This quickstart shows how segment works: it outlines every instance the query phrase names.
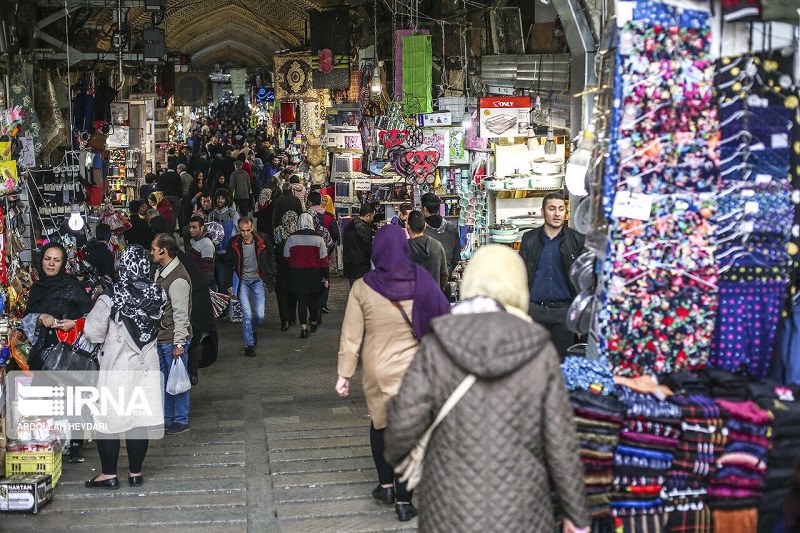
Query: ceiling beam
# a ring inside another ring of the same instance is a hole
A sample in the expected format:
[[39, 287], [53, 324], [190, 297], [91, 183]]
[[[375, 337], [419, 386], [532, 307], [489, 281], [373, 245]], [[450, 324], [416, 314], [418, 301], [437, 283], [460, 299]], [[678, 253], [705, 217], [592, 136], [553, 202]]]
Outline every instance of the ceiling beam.
[[[109, 0], [34, 0], [37, 6], [44, 7], [51, 7], [64, 8], [65, 1], [69, 7], [96, 7], [103, 8], [112, 7], [116, 9], [117, 5], [116, 1], [111, 5], [109, 5]], [[123, 9], [128, 8], [144, 8], [145, 4], [144, 0], [122, 0], [122, 5]]]

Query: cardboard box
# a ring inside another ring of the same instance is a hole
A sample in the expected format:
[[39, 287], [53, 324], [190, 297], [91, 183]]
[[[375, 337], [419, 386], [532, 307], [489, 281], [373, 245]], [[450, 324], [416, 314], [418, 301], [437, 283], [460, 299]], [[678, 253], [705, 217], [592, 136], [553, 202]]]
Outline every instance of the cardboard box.
[[48, 474], [36, 474], [34, 475], [15, 475], [0, 481], [0, 512], [17, 512], [31, 514], [36, 514], [44, 507], [52, 501], [52, 476]]
[[530, 26], [527, 37], [526, 50], [527, 54], [554, 54], [563, 53], [568, 50], [564, 31], [559, 21], [543, 23], [535, 23]]

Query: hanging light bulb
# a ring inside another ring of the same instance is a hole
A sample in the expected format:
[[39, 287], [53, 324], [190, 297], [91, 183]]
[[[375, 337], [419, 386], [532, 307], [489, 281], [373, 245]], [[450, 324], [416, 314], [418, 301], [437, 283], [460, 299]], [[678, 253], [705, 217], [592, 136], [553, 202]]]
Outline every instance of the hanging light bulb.
[[371, 80], [371, 92], [376, 93], [380, 93], [382, 89], [381, 77], [378, 63], [376, 63]]
[[75, 231], [79, 231], [83, 229], [85, 224], [84, 218], [83, 218], [77, 205], [73, 205], [71, 209], [71, 213], [68, 220], [68, 225], [71, 230]]
[[465, 129], [469, 129], [471, 126], [471, 113], [468, 107], [469, 106], [465, 106], [464, 115], [463, 113], [462, 120], [462, 127]]
[[554, 136], [554, 132], [552, 127], [550, 127], [547, 132], [546, 141], [544, 147], [544, 153], [547, 155], [556, 155], [557, 148]]

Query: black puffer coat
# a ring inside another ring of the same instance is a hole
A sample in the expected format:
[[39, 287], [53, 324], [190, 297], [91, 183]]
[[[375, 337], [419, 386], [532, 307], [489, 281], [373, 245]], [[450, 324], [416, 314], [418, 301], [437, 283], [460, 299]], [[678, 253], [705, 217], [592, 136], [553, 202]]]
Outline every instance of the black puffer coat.
[[420, 488], [419, 531], [468, 532], [553, 532], [554, 520], [550, 500], [549, 478], [560, 497], [565, 513], [579, 528], [589, 524], [585, 503], [583, 472], [579, 457], [575, 427], [567, 391], [563, 382], [555, 350], [544, 328], [503, 312], [449, 315], [434, 319], [431, 332], [422, 340], [419, 351], [407, 371], [398, 395], [389, 403], [386, 435], [386, 458], [396, 465], [413, 447], [433, 420], [443, 404], [467, 373], [476, 374], [478, 380], [436, 429], [428, 445]]

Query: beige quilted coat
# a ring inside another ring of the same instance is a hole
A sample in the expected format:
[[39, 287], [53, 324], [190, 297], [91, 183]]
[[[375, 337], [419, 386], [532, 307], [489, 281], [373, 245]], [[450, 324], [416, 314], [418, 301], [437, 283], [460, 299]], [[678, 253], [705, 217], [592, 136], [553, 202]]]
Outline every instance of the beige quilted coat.
[[474, 532], [552, 532], [554, 523], [548, 478], [559, 496], [566, 515], [578, 526], [588, 526], [583, 479], [572, 412], [555, 350], [543, 328], [503, 312], [441, 316], [432, 322], [433, 332], [426, 336], [408, 369], [399, 392], [389, 404], [385, 454], [391, 464], [397, 464], [414, 446], [450, 394], [469, 371], [479, 379], [433, 433], [427, 450], [419, 493], [419, 531]]

